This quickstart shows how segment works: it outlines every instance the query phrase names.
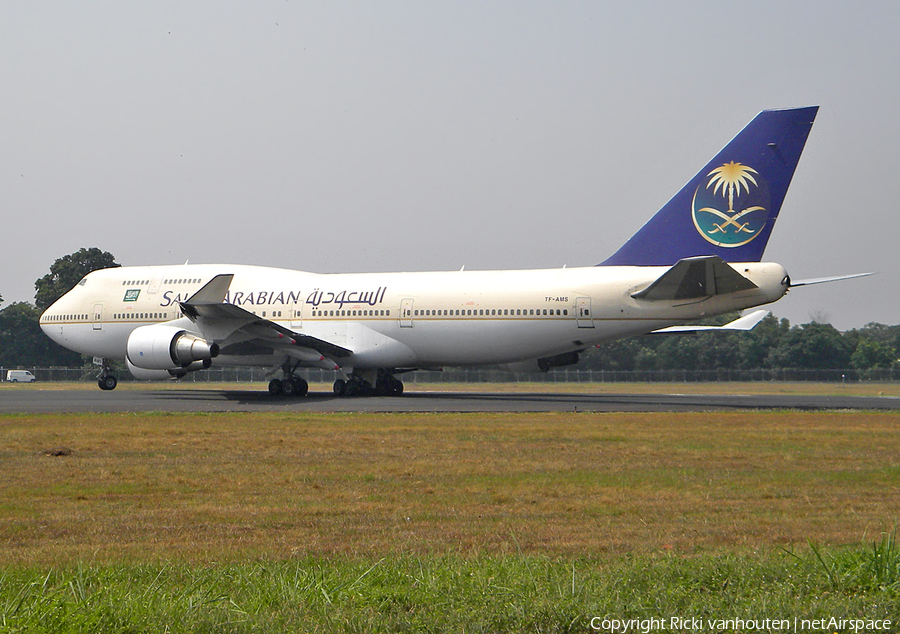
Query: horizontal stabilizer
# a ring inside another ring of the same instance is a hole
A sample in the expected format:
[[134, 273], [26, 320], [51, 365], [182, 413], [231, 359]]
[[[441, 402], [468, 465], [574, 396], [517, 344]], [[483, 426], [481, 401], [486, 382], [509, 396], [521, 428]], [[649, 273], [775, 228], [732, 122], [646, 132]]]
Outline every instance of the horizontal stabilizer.
[[653, 331], [649, 334], [693, 334], [698, 332], [711, 331], [748, 331], [752, 329], [768, 315], [770, 311], [764, 310], [757, 310], [721, 326], [674, 326]]
[[648, 287], [633, 294], [632, 298], [651, 301], [668, 300], [691, 300], [758, 288], [753, 282], [741, 275], [718, 256], [703, 256], [683, 259], [679, 261]]
[[844, 280], [869, 276], [876, 274], [873, 272], [865, 273], [817, 278], [795, 281], [789, 280], [788, 286], [792, 288], [795, 287]]

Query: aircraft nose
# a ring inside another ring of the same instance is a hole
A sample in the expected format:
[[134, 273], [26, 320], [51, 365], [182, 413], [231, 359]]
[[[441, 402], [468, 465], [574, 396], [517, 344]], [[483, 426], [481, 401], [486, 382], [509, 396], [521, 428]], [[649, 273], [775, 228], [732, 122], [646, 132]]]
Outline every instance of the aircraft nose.
[[63, 331], [63, 327], [61, 315], [63, 312], [61, 304], [63, 298], [60, 298], [44, 311], [41, 316], [39, 322], [40, 327], [44, 334], [57, 343], [62, 344], [64, 338]]

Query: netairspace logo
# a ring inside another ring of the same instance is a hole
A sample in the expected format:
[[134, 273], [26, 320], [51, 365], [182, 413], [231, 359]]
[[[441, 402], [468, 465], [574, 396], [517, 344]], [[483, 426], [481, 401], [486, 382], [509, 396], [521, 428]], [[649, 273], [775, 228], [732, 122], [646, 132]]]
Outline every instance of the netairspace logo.
[[656, 631], [681, 631], [700, 632], [743, 631], [747, 632], [760, 631], [769, 632], [780, 631], [789, 632], [822, 631], [862, 633], [867, 632], [883, 632], [891, 630], [893, 623], [890, 619], [852, 619], [835, 617], [814, 619], [805, 619], [797, 617], [790, 619], [744, 619], [740, 618], [724, 619], [706, 619], [695, 617], [676, 617], [637, 619], [622, 619], [595, 617], [590, 620], [590, 626], [593, 630], [613, 634], [649, 634]]

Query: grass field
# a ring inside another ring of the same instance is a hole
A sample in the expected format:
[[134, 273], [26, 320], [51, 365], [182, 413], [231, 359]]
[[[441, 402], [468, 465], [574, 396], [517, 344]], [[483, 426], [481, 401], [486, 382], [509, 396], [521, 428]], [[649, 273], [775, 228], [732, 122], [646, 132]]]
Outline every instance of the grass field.
[[665, 618], [696, 615], [725, 618], [892, 617], [900, 614], [900, 551], [890, 536], [900, 517], [900, 413], [802, 413], [785, 411], [678, 414], [145, 414], [14, 415], [0, 416], [0, 631], [591, 631], [590, 618]]

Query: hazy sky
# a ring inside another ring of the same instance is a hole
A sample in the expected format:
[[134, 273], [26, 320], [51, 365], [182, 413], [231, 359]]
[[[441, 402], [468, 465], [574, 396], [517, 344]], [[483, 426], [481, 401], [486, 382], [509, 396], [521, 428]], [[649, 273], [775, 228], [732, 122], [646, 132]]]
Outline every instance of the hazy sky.
[[892, 2], [303, 2], [0, 2], [0, 291], [5, 301], [33, 301], [33, 284], [59, 256], [93, 245], [113, 253], [122, 265], [235, 262], [326, 272], [520, 268], [594, 265], [616, 250], [762, 108], [816, 105], [822, 106], [764, 258], [784, 264], [795, 279], [878, 270], [876, 277], [798, 289], [770, 308], [797, 324], [818, 316], [845, 330], [871, 321], [900, 324], [896, 271], [900, 222], [897, 147], [900, 142], [900, 3]]

